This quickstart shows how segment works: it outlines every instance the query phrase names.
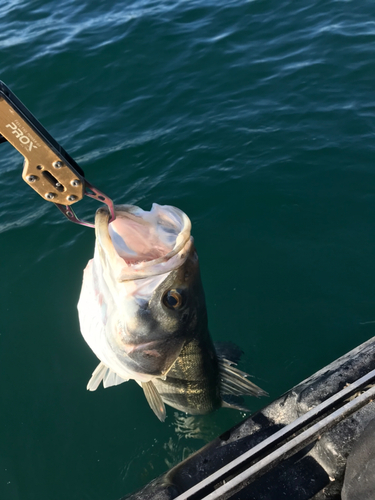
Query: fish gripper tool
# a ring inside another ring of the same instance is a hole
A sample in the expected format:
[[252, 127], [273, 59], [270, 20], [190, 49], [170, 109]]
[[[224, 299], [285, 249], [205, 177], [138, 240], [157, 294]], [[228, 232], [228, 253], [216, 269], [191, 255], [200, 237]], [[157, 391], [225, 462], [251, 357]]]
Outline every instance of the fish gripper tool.
[[26, 183], [36, 191], [42, 198], [55, 204], [58, 209], [72, 222], [94, 228], [94, 224], [78, 219], [71, 206], [82, 199], [85, 195], [108, 205], [110, 214], [110, 223], [115, 219], [115, 213], [113, 201], [106, 195], [87, 181], [81, 168], [74, 160], [50, 134], [4, 83], [0, 81], [0, 143], [8, 141], [16, 150], [24, 156], [24, 166], [22, 177]]

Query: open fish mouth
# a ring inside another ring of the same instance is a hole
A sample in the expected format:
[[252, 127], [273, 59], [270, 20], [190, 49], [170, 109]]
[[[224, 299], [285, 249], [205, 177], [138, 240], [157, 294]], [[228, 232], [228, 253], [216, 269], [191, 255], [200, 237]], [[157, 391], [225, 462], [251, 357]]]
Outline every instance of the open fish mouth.
[[191, 233], [191, 222], [184, 212], [172, 206], [161, 206], [154, 203], [149, 212], [143, 210], [138, 207], [130, 205], [120, 205], [115, 207], [116, 219], [108, 225], [109, 212], [104, 206], [97, 211], [95, 222], [97, 245], [100, 251], [100, 256], [105, 265], [110, 264], [112, 272], [116, 280], [120, 282], [164, 274], [181, 266], [186, 259], [192, 243]]

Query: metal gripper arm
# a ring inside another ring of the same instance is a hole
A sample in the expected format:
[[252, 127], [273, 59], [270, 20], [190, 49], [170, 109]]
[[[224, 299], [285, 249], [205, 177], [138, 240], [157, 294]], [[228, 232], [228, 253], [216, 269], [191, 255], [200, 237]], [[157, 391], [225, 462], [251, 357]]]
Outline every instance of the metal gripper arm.
[[108, 205], [111, 217], [110, 222], [116, 218], [112, 200], [86, 180], [83, 171], [73, 159], [46, 130], [4, 83], [0, 81], [0, 143], [7, 141], [19, 152], [24, 156], [24, 166], [22, 177], [26, 183], [36, 191], [42, 198], [55, 204], [60, 211], [71, 221], [83, 225], [94, 227], [91, 223], [79, 220], [70, 206], [81, 200], [86, 195]]

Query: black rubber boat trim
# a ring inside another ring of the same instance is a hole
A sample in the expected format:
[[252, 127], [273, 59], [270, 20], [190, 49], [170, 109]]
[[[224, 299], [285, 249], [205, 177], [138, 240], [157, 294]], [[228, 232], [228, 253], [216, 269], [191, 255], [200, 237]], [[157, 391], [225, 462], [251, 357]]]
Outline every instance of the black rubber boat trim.
[[[324, 432], [375, 398], [375, 386], [367, 388], [371, 383], [375, 383], [375, 369], [346, 387], [272, 435], [220, 469], [175, 498], [175, 500], [211, 500], [218, 499], [225, 500], [274, 466], [281, 461], [293, 455], [318, 438]], [[347, 402], [349, 397], [353, 397], [352, 401]]]

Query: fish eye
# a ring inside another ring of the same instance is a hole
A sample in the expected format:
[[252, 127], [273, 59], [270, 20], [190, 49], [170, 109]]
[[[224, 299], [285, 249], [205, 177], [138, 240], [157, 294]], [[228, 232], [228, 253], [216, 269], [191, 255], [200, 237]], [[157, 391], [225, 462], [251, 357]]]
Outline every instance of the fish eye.
[[172, 289], [165, 293], [163, 298], [163, 302], [165, 306], [171, 309], [177, 309], [181, 307], [182, 306], [183, 300], [182, 296], [176, 289]]

